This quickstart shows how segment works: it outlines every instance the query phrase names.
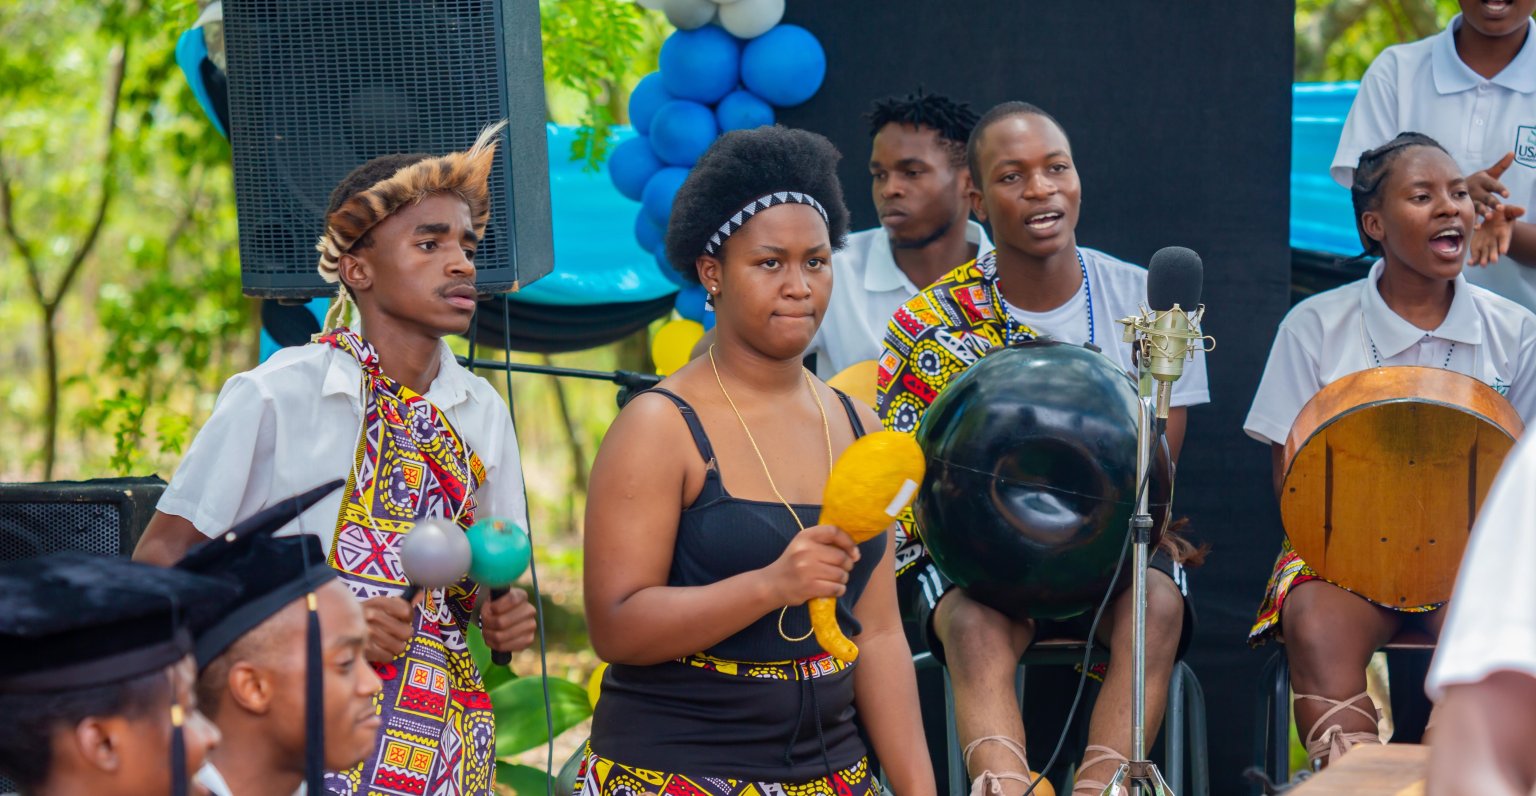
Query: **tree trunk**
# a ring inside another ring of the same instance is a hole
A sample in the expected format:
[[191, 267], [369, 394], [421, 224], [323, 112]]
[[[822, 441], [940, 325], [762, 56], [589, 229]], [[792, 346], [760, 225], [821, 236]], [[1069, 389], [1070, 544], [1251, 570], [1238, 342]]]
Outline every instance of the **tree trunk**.
[[46, 388], [43, 481], [52, 480], [56, 462], [60, 398], [60, 383], [56, 326], [55, 328], [56, 305], [44, 305], [41, 322], [44, 344]]
[[[587, 495], [588, 481], [586, 455], [579, 434], [579, 430], [571, 411], [565, 387], [560, 377], [551, 377], [551, 381], [558, 409], [567, 440], [567, 445], [572, 461], [573, 483], [573, 494]], [[549, 354], [542, 354], [542, 361], [545, 366], [555, 366]], [[572, 520], [574, 526], [574, 510]]]

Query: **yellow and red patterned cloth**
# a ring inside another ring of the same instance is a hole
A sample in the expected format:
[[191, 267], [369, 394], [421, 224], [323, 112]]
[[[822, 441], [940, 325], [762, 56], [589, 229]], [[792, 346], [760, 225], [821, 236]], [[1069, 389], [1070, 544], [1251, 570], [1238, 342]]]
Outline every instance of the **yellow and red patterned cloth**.
[[[475, 491], [485, 478], [485, 467], [443, 413], [423, 396], [383, 375], [376, 350], [357, 333], [340, 327], [317, 341], [353, 355], [362, 367], [363, 420], [338, 519], [329, 562], [359, 600], [402, 594], [407, 585], [398, 554], [401, 542], [419, 520], [442, 517], [466, 529], [474, 522]], [[374, 665], [384, 685], [375, 703], [382, 722], [376, 752], [353, 769], [327, 775], [326, 791], [347, 796], [450, 796], [492, 794], [494, 775], [494, 721], [490, 700], [467, 646], [466, 634], [478, 596], [477, 585], [467, 577], [450, 587], [428, 590], [415, 615], [413, 633], [404, 653], [390, 663]]]
[[[1035, 331], [1012, 318], [1000, 294], [994, 254], [990, 252], [951, 271], [897, 309], [888, 326], [877, 370], [877, 409], [885, 429], [915, 434], [922, 416], [944, 388], [991, 349], [1036, 338]], [[928, 557], [916, 529], [910, 507], [898, 516], [895, 559], [898, 578]]]

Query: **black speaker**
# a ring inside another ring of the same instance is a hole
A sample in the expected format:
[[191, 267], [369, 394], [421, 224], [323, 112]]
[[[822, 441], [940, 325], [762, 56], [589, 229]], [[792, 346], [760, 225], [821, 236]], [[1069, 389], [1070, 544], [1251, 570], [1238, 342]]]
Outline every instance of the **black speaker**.
[[476, 259], [479, 287], [485, 294], [515, 289], [551, 271], [553, 258], [538, 4], [529, 0], [329, 0], [315, 3], [286, 0], [225, 0], [224, 9], [232, 145], [244, 293], [256, 297], [302, 299], [334, 292], [316, 273], [318, 240], [331, 190], [351, 169], [376, 156], [397, 153], [441, 154], [468, 148], [484, 126], [506, 117], [509, 121], [491, 176], [493, 215]]
[[98, 479], [89, 481], [0, 484], [0, 561], [17, 561], [58, 551], [75, 550], [109, 556], [129, 555], [166, 487], [166, 482], [156, 476], [135, 478]]

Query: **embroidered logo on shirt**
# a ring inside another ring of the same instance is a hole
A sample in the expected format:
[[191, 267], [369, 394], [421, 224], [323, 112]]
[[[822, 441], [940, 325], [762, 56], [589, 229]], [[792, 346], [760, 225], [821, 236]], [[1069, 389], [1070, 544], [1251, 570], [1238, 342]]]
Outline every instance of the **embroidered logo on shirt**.
[[1511, 386], [1511, 384], [1496, 376], [1493, 384], [1491, 385], [1492, 389], [1502, 396], [1507, 397]]
[[1536, 168], [1536, 126], [1518, 126], [1514, 150], [1517, 163], [1529, 167]]

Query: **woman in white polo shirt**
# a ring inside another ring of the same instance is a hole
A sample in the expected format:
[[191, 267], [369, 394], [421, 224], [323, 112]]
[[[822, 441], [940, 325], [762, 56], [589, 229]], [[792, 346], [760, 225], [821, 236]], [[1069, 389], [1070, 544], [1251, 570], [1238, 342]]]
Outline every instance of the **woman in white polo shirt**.
[[[1442, 143], [1468, 177], [1476, 201], [1514, 205], [1536, 214], [1536, 65], [1536, 0], [1460, 0], [1461, 11], [1440, 33], [1422, 40], [1387, 48], [1372, 63], [1361, 80], [1359, 91], [1348, 115], [1330, 172], [1339, 185], [1351, 187], [1353, 167], [1362, 152], [1384, 144], [1401, 131], [1421, 131]], [[1536, 226], [1530, 213], [1513, 225], [1505, 254], [1490, 265], [1467, 270], [1468, 280], [1536, 311]], [[1490, 169], [1510, 154], [1504, 169]]]
[[[1360, 156], [1352, 187], [1357, 227], [1367, 255], [1380, 257], [1366, 278], [1307, 299], [1293, 308], [1281, 324], [1244, 430], [1272, 446], [1277, 493], [1282, 473], [1283, 445], [1299, 411], [1321, 388], [1349, 374], [1372, 367], [1413, 365], [1444, 368], [1475, 377], [1505, 396], [1528, 423], [1536, 413], [1536, 316], [1516, 303], [1468, 283], [1462, 273], [1474, 222], [1473, 204], [1458, 165], [1435, 140], [1416, 133], [1406, 133]], [[1436, 634], [1442, 621], [1440, 605], [1417, 606], [1402, 610], [1376, 604], [1322, 579], [1285, 543], [1249, 640], [1257, 645], [1283, 628], [1296, 702], [1296, 721], [1314, 766], [1321, 767], [1356, 743], [1378, 742], [1375, 712], [1365, 691], [1365, 670], [1373, 652], [1411, 621]]]

